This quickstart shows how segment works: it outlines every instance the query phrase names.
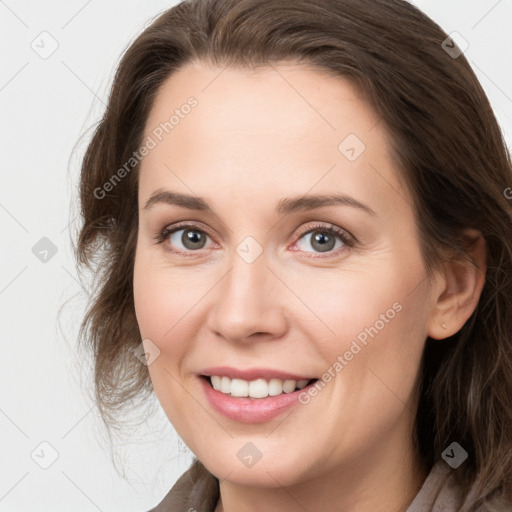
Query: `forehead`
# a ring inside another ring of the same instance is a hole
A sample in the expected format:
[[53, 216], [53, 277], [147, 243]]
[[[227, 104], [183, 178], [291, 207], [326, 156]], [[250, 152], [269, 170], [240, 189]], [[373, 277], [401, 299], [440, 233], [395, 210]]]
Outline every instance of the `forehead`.
[[145, 139], [152, 138], [156, 144], [141, 163], [140, 196], [147, 197], [155, 187], [177, 186], [183, 189], [184, 183], [177, 183], [177, 176], [181, 176], [189, 187], [200, 187], [203, 196], [213, 188], [230, 193], [250, 187], [254, 194], [260, 194], [261, 199], [269, 196], [269, 190], [284, 191], [286, 195], [305, 194], [312, 188], [317, 193], [343, 188], [360, 195], [406, 195], [391, 157], [388, 135], [378, 117], [348, 81], [307, 66], [287, 63], [250, 70], [228, 67], [212, 67], [196, 62], [187, 65], [171, 75], [159, 90], [145, 127]]
[[[193, 62], [178, 70], [160, 87], [146, 124], [146, 134], [171, 118], [174, 112], [179, 115], [190, 97], [196, 98], [197, 104], [189, 114], [181, 115], [171, 123], [173, 135], [190, 135], [190, 129], [206, 142], [214, 139], [229, 142], [224, 136], [227, 129], [233, 135], [238, 131], [242, 140], [246, 132], [254, 137], [260, 135], [269, 143], [268, 136], [279, 136], [278, 143], [295, 142], [300, 138], [315, 142], [322, 138], [328, 137], [327, 143], [334, 141], [348, 133], [355, 133], [361, 138], [369, 138], [365, 135], [378, 124], [379, 119], [363, 101], [348, 81], [305, 65], [289, 64], [273, 65], [252, 70], [228, 67], [224, 68], [212, 68], [203, 63]], [[191, 118], [192, 122], [184, 122], [187, 116]], [[192, 121], [198, 118], [198, 123]]]

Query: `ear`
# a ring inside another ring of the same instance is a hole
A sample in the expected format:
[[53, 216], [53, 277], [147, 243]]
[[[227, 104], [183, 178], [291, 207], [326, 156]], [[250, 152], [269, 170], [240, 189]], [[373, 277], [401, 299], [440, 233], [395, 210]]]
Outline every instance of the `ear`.
[[435, 339], [444, 339], [458, 332], [466, 322], [476, 308], [485, 282], [487, 245], [480, 232], [468, 229], [465, 233], [469, 241], [467, 251], [473, 262], [459, 258], [448, 259], [444, 264], [444, 272], [440, 274], [436, 284], [433, 288], [433, 305], [428, 325], [428, 337]]

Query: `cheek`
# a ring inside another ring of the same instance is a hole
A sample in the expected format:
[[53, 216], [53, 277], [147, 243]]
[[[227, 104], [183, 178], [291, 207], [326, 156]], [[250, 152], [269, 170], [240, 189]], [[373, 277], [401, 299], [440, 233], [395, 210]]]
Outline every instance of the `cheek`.
[[341, 274], [331, 271], [320, 279], [312, 274], [295, 283], [297, 293], [308, 307], [308, 311], [293, 314], [295, 319], [301, 318], [301, 329], [307, 333], [306, 338], [315, 341], [316, 349], [325, 362], [325, 371], [333, 375], [345, 375], [342, 379], [332, 378], [331, 385], [342, 393], [361, 398], [365, 394], [370, 402], [380, 395], [385, 400], [387, 394], [392, 401], [394, 394], [407, 400], [413, 389], [426, 336], [427, 312], [425, 306], [426, 291], [423, 286], [417, 286], [425, 274], [422, 265], [410, 265], [406, 271], [400, 260], [390, 258], [378, 264], [367, 265], [365, 269], [350, 269]]
[[[178, 425], [184, 420], [182, 411], [188, 408], [190, 404], [183, 392], [182, 383], [181, 366], [187, 351], [187, 343], [182, 342], [191, 336], [189, 330], [193, 327], [191, 311], [193, 304], [198, 298], [198, 291], [190, 283], [190, 277], [187, 279], [189, 286], [184, 286], [179, 277], [181, 273], [168, 268], [164, 269], [160, 263], [151, 258], [150, 254], [136, 253], [134, 272], [134, 301], [136, 316], [142, 339], [150, 341], [148, 352], [152, 350], [159, 355], [147, 366], [155, 393], [171, 423]], [[186, 424], [185, 431], [191, 426]]]
[[307, 331], [311, 339], [322, 343], [323, 347], [332, 349], [331, 357], [341, 349], [348, 349], [351, 341], [357, 338], [363, 345], [366, 340], [397, 328], [404, 316], [402, 312], [408, 286], [399, 278], [391, 265], [367, 265], [366, 268], [350, 269], [341, 272], [329, 269], [323, 276], [318, 274], [318, 269], [303, 273], [302, 278], [291, 285], [303, 302], [295, 307], [294, 320], [302, 319], [301, 327]]
[[191, 268], [178, 270], [162, 264], [161, 257], [158, 261], [149, 254], [144, 255], [142, 251], [136, 255], [134, 273], [134, 299], [136, 315], [142, 337], [153, 339], [158, 345], [165, 338], [167, 343], [172, 342], [173, 331], [183, 329], [195, 305], [200, 301], [204, 291], [202, 286], [200, 273]]
[[[189, 354], [194, 351], [195, 341], [198, 337], [197, 333], [204, 322], [204, 318], [199, 318], [206, 299], [205, 294], [214, 284], [199, 268], [189, 267], [173, 268], [160, 255], [142, 250], [136, 254], [134, 272], [134, 299], [137, 322], [143, 339], [149, 339], [154, 346], [158, 356], [148, 367], [154, 390], [165, 412], [172, 423], [178, 425], [184, 422], [189, 426], [186, 418], [180, 411], [189, 410], [196, 402], [189, 397], [183, 386], [195, 393], [197, 384], [190, 374], [197, 368], [190, 368]], [[201, 410], [188, 415], [201, 414]]]

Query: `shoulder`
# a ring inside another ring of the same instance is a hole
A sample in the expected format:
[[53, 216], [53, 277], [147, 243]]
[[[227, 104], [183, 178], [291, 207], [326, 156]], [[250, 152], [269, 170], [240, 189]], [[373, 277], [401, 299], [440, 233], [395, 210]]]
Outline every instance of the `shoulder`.
[[[510, 512], [511, 507], [503, 503], [498, 495], [488, 500], [477, 509], [467, 506], [471, 493], [465, 501], [462, 489], [457, 486], [454, 476], [453, 471], [444, 461], [439, 460], [434, 465], [415, 498], [405, 512]], [[209, 472], [199, 460], [195, 459], [191, 466], [178, 480], [169, 492], [158, 505], [147, 512], [214, 512], [219, 496], [219, 483], [217, 478]]]
[[213, 512], [216, 506], [219, 495], [219, 483], [217, 478], [209, 472], [199, 460], [195, 459], [191, 466], [177, 481], [168, 493], [159, 504], [148, 512]]
[[452, 469], [442, 460], [438, 460], [434, 465], [415, 498], [408, 508], [406, 512], [511, 512], [511, 507], [506, 505], [497, 495], [489, 499], [479, 506], [475, 508], [470, 506], [472, 492], [465, 496], [463, 490], [458, 486]]

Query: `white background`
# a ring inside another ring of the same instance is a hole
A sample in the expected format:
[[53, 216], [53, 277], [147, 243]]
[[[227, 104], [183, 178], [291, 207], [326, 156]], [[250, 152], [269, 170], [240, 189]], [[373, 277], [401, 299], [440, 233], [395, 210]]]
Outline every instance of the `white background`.
[[[2, 260], [0, 279], [0, 305], [2, 336], [0, 415], [0, 512], [107, 511], [145, 512], [159, 502], [191, 460], [158, 405], [151, 420], [115, 442], [118, 468], [125, 471], [126, 479], [116, 472], [90, 394], [90, 367], [76, 355], [75, 340], [86, 297], [78, 281], [70, 243], [76, 212], [78, 165], [94, 124], [102, 113], [115, 67], [124, 49], [157, 14], [176, 3], [171, 1], [111, 0], [45, 1], [0, 0], [0, 43], [2, 50], [0, 77], [0, 116], [1, 168], [0, 209]], [[490, 99], [510, 147], [512, 141], [512, 0], [419, 0], [414, 2], [450, 33], [456, 31], [470, 44], [465, 52]], [[48, 237], [56, 247], [57, 253], [43, 264], [31, 250], [42, 237]], [[46, 30], [59, 47], [45, 60], [30, 46], [46, 37], [45, 48], [51, 48], [50, 36], [39, 36]], [[58, 457], [46, 470], [39, 466], [50, 463], [57, 453]]]

